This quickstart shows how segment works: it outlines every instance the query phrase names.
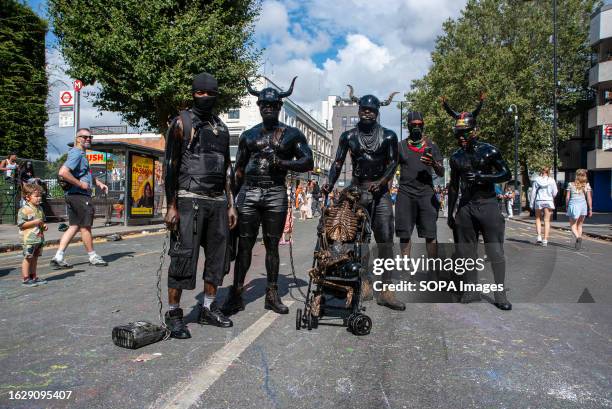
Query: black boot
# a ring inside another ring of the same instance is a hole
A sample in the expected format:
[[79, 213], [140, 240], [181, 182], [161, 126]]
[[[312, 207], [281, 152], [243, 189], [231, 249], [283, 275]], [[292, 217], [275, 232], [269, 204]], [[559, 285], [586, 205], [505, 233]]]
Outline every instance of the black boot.
[[505, 289], [504, 291], [498, 291], [494, 292], [494, 305], [501, 310], [507, 311], [512, 309], [512, 305], [508, 300], [505, 293]]
[[182, 339], [187, 339], [192, 337], [188, 329], [183, 320], [183, 313], [182, 309], [178, 308], [171, 310], [167, 311], [165, 315], [165, 321], [166, 325], [171, 332], [170, 336], [173, 338]]
[[399, 311], [404, 311], [406, 308], [405, 303], [402, 302], [396, 299], [395, 295], [393, 291], [382, 291], [379, 296], [377, 301], [378, 305], [384, 306], [391, 309]]
[[265, 304], [265, 309], [271, 310], [279, 314], [288, 314], [289, 310], [288, 307], [283, 304], [278, 293], [278, 288], [277, 284], [268, 284], [266, 291]]
[[229, 290], [229, 294], [224, 304], [221, 308], [224, 314], [229, 315], [233, 315], [245, 309], [245, 305], [242, 296], [243, 288], [237, 288], [236, 286], [232, 285]]
[[201, 304], [200, 314], [198, 319], [198, 323], [204, 325], [212, 325], [225, 328], [233, 326], [233, 322], [222, 313], [218, 306], [216, 302], [213, 302], [210, 307], [210, 309], [205, 307]]

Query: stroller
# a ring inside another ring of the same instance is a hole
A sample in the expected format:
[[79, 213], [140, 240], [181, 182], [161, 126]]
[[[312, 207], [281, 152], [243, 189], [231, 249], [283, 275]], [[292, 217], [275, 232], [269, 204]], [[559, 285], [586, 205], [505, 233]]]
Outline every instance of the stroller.
[[367, 244], [370, 233], [370, 224], [367, 211], [359, 204], [360, 190], [349, 186], [343, 190], [335, 204], [324, 208], [320, 220], [317, 231], [318, 238], [314, 253], [313, 265], [309, 272], [309, 282], [303, 309], [296, 309], [296, 330], [306, 328], [310, 330], [318, 327], [320, 322], [341, 318], [344, 326], [355, 335], [366, 335], [370, 333], [372, 322], [369, 316], [362, 313], [366, 309], [361, 305], [362, 263], [362, 245]]

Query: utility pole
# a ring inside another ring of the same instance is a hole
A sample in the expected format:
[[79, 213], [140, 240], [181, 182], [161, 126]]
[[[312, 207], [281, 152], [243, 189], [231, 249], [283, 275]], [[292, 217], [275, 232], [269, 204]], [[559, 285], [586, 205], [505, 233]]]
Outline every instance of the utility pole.
[[[553, 105], [554, 103], [553, 114], [553, 174], [555, 183], [557, 183], [557, 157], [558, 155], [557, 138], [558, 116], [557, 103], [558, 75], [557, 70], [557, 0], [553, 0], [553, 66], [554, 88]], [[557, 221], [557, 206], [555, 206], [553, 212], [553, 220]]]

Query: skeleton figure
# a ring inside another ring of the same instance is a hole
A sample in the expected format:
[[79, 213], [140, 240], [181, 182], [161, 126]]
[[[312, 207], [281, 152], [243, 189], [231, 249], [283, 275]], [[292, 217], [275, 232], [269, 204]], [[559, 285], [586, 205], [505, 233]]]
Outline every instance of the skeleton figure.
[[[346, 250], [342, 244], [354, 242], [357, 236], [357, 231], [361, 232], [363, 238], [365, 226], [364, 220], [368, 217], [366, 211], [359, 205], [360, 191], [356, 188], [347, 188], [342, 193], [336, 206], [325, 208], [323, 220], [318, 230], [322, 238], [321, 249], [315, 253], [316, 267], [309, 271], [309, 275], [315, 284], [325, 287], [332, 288], [346, 292], [346, 306], [351, 306], [353, 295], [353, 287], [338, 284], [326, 279], [326, 275], [334, 273], [338, 274], [337, 269], [343, 269], [345, 274], [350, 273], [360, 274], [354, 270], [357, 263], [349, 263], [354, 257], [354, 249]], [[321, 295], [317, 294], [311, 304], [311, 311], [314, 316], [319, 316]]]

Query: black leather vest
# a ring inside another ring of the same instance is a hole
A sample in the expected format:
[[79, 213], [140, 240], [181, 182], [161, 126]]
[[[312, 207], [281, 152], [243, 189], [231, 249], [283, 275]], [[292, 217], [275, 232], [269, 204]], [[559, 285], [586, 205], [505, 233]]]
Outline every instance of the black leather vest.
[[187, 145], [182, 156], [180, 173], [179, 174], [179, 188], [193, 193], [217, 196], [223, 194], [225, 189], [226, 167], [226, 156], [229, 149], [229, 133], [227, 129], [223, 124], [217, 125], [218, 134], [214, 133], [210, 125], [198, 126], [192, 141], [183, 141]]

